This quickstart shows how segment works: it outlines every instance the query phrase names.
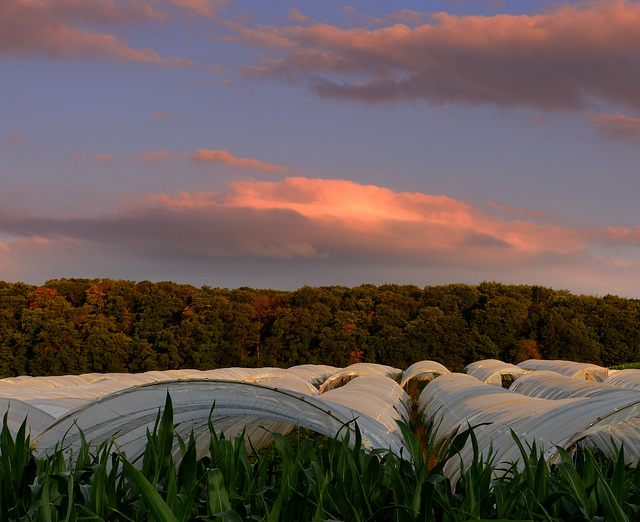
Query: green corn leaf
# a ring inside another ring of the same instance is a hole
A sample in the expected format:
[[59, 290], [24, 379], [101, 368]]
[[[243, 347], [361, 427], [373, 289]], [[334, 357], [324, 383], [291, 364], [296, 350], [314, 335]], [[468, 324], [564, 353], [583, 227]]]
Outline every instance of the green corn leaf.
[[602, 505], [607, 522], [628, 522], [628, 518], [620, 505], [611, 489], [604, 479], [600, 479], [597, 483], [597, 487], [599, 499]]
[[625, 464], [624, 445], [622, 444], [619, 449], [613, 472], [611, 479], [611, 490], [615, 496], [616, 503], [620, 504], [622, 500], [625, 478]]
[[574, 495], [577, 505], [586, 517], [590, 519], [590, 507], [589, 497], [578, 473], [574, 467], [568, 462], [564, 460], [556, 464], [556, 465], [562, 476], [569, 487], [570, 491]]
[[98, 462], [93, 469], [93, 481], [91, 485], [89, 504], [90, 509], [100, 517], [104, 518], [107, 504], [106, 483], [106, 469], [104, 465]]
[[219, 512], [221, 513], [216, 513], [216, 516], [221, 517], [223, 521], [224, 522], [244, 522], [242, 518], [236, 512], [232, 510], [227, 510], [229, 511]]
[[155, 488], [140, 471], [137, 470], [128, 460], [123, 458], [122, 461], [125, 472], [130, 476], [133, 481], [140, 490], [145, 504], [152, 514], [155, 522], [180, 522], [174, 514]]
[[39, 522], [52, 522], [52, 512], [54, 509], [50, 502], [50, 487], [51, 481], [47, 476], [42, 486], [41, 495], [40, 513]]
[[227, 490], [226, 489], [222, 472], [220, 469], [215, 468], [209, 470], [207, 476], [207, 486], [208, 496], [207, 503], [209, 516], [232, 510]]

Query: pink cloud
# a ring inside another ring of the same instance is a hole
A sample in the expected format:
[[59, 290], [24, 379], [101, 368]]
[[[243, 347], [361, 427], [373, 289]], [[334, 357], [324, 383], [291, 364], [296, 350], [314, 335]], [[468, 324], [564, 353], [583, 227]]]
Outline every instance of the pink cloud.
[[464, 264], [463, 258], [473, 259], [473, 263], [515, 262], [526, 263], [542, 256], [563, 256], [587, 252], [593, 239], [591, 231], [553, 226], [542, 226], [526, 220], [507, 221], [485, 215], [473, 206], [447, 197], [413, 193], [398, 193], [388, 188], [359, 184], [344, 180], [331, 180], [292, 177], [276, 182], [242, 181], [230, 183], [230, 191], [226, 193], [182, 193], [175, 197], [160, 194], [147, 200], [154, 207], [176, 212], [248, 212], [261, 214], [267, 223], [272, 212], [279, 220], [283, 213], [293, 217], [290, 227], [274, 226], [274, 231], [263, 236], [264, 241], [272, 241], [276, 238], [289, 238], [295, 245], [304, 238], [318, 254], [329, 255], [341, 251], [358, 251], [384, 257], [393, 251], [395, 256], [412, 256], [416, 259], [443, 258]]
[[225, 150], [215, 150], [200, 149], [189, 155], [190, 158], [198, 163], [204, 163], [219, 162], [231, 167], [244, 168], [267, 171], [278, 172], [287, 172], [286, 168], [280, 165], [270, 164], [254, 159], [237, 157]]
[[541, 220], [545, 221], [549, 221], [551, 217], [549, 213], [521, 209], [513, 207], [504, 206], [492, 201], [488, 201], [487, 204], [501, 211], [509, 213], [513, 213], [531, 217]]
[[[0, 216], [0, 234], [18, 239], [0, 244], [0, 267], [11, 259], [12, 274], [30, 267], [51, 277], [82, 277], [89, 271], [97, 277], [152, 278], [177, 279], [177, 274], [206, 274], [218, 281], [221, 274], [236, 273], [240, 284], [252, 284], [251, 274], [286, 270], [289, 282], [294, 273], [301, 274], [300, 284], [338, 284], [337, 273], [349, 274], [349, 282], [436, 282], [468, 281], [472, 278], [578, 288], [582, 291], [605, 291], [640, 296], [640, 264], [637, 259], [640, 246], [640, 227], [594, 229], [535, 223], [526, 213], [519, 213], [515, 220], [488, 215], [472, 204], [437, 195], [393, 191], [388, 188], [340, 180], [289, 177], [276, 182], [242, 181], [231, 183], [226, 191], [151, 195], [137, 200], [111, 214], [81, 217]], [[36, 266], [39, 259], [47, 259], [46, 267]]]
[[87, 162], [96, 161], [100, 162], [107, 161], [112, 161], [118, 158], [114, 154], [94, 154], [89, 156], [77, 153], [72, 155], [73, 159], [80, 162]]
[[[36, 2], [28, 0], [8, 0], [0, 3], [0, 54], [10, 54], [24, 57], [41, 56], [57, 59], [79, 58], [102, 61], [109, 60], [148, 63], [176, 67], [191, 66], [195, 63], [188, 58], [176, 57], [162, 58], [153, 49], [138, 49], [130, 46], [118, 36], [96, 28], [123, 25], [136, 25], [146, 21], [163, 22], [170, 20], [172, 16], [162, 8], [167, 2], [155, 1], [114, 0], [107, 2], [99, 0], [41, 0]], [[183, 2], [175, 1], [168, 4], [184, 4], [185, 11], [195, 9], [185, 4], [200, 2]]]
[[165, 111], [157, 111], [152, 114], [154, 118], [163, 119], [182, 119], [183, 116], [179, 114], [176, 114]]
[[589, 116], [595, 130], [601, 135], [610, 139], [626, 141], [635, 145], [640, 145], [640, 119], [633, 118], [620, 114], [613, 115], [601, 114], [599, 115], [593, 115]]
[[423, 24], [428, 16], [424, 13], [421, 13], [405, 8], [398, 12], [390, 15], [387, 17], [391, 20], [398, 21], [410, 24], [415, 26]]
[[231, 0], [167, 0], [169, 4], [171, 4], [192, 15], [198, 16], [215, 20], [217, 16], [218, 11], [226, 9], [231, 2]]
[[[371, 103], [407, 100], [421, 100], [438, 105], [445, 103], [488, 104], [503, 106], [528, 106], [549, 110], [581, 111], [589, 108], [591, 100], [617, 104], [640, 110], [640, 78], [637, 74], [637, 57], [640, 52], [640, 3], [621, 0], [597, 0], [586, 2], [563, 3], [541, 14], [531, 15], [460, 16], [444, 13], [431, 14], [429, 21], [413, 28], [402, 23], [371, 30], [360, 28], [345, 29], [325, 24], [304, 26], [240, 28], [232, 41], [270, 49], [275, 52], [255, 66], [243, 68], [246, 78], [272, 78], [291, 83], [303, 83], [320, 96], [348, 99]], [[414, 24], [416, 15], [402, 11], [398, 16], [409, 17]]]
[[136, 160], [142, 162], [149, 162], [171, 160], [177, 159], [181, 157], [180, 154], [163, 150], [159, 150], [145, 153], [135, 154], [132, 157]]
[[24, 140], [25, 138], [24, 134], [19, 133], [9, 134], [8, 138], [10, 142], [11, 143], [16, 144]]
[[190, 159], [195, 162], [200, 164], [215, 163], [221, 163], [230, 167], [250, 169], [275, 172], [288, 172], [284, 166], [262, 162], [256, 159], [237, 157], [225, 150], [217, 150], [199, 149], [192, 153], [177, 153], [164, 150], [159, 150], [151, 152], [136, 154], [132, 156], [136, 161], [147, 162], [181, 159]]
[[294, 23], [308, 23], [310, 19], [308, 16], [302, 14], [298, 8], [289, 8], [287, 20]]

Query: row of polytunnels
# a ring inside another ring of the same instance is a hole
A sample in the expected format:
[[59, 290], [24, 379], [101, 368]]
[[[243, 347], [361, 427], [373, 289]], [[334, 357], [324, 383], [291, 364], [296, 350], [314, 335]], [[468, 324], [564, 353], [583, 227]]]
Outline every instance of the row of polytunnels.
[[[210, 426], [230, 437], [243, 431], [256, 448], [271, 442], [270, 432], [288, 433], [297, 425], [332, 437], [351, 429], [357, 421], [366, 447], [388, 449], [400, 455], [407, 450], [397, 420], [415, 426], [425, 425], [429, 437], [437, 444], [448, 442], [459, 431], [473, 427], [480, 450], [486, 454], [491, 450], [495, 463], [519, 461], [520, 453], [514, 439], [536, 444], [550, 462], [557, 456], [558, 447], [571, 450], [581, 445], [596, 448], [609, 457], [624, 443], [627, 462], [636, 464], [640, 455], [640, 370], [610, 370], [595, 365], [563, 361], [531, 360], [515, 365], [493, 360], [471, 363], [464, 373], [454, 373], [435, 361], [420, 361], [403, 370], [379, 364], [358, 363], [344, 368], [321, 365], [305, 365], [288, 368], [228, 368], [205, 371], [187, 370], [154, 371], [137, 374], [91, 374], [48, 377], [19, 377], [0, 380], [0, 409], [7, 412], [8, 428], [15, 432], [26, 418], [34, 449], [45, 454], [58, 446], [73, 452], [83, 437], [94, 445], [110, 439], [135, 462], [144, 452], [147, 430], [152, 428], [169, 392], [173, 401], [175, 429], [183, 438], [194, 432], [200, 453], [207, 452]], [[473, 458], [473, 449], [469, 443], [459, 452], [463, 463]], [[451, 461], [448, 472], [453, 474], [459, 462]]]

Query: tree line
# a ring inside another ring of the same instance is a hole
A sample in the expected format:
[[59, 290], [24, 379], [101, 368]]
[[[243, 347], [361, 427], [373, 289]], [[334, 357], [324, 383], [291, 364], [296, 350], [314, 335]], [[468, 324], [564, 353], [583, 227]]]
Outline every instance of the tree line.
[[417, 360], [433, 359], [457, 370], [478, 359], [495, 358], [515, 363], [529, 358], [566, 359], [610, 366], [639, 361], [640, 338], [640, 301], [610, 295], [588, 296], [532, 285], [506, 285], [494, 282], [420, 287], [409, 285], [380, 285], [305, 287], [292, 291], [198, 287], [178, 283], [100, 279], [57, 279], [40, 286], [0, 281], [0, 377], [23, 375], [52, 375], [97, 372], [138, 372], [157, 369], [278, 366], [283, 367], [307, 363], [343, 366], [356, 362], [374, 362], [405, 368]]

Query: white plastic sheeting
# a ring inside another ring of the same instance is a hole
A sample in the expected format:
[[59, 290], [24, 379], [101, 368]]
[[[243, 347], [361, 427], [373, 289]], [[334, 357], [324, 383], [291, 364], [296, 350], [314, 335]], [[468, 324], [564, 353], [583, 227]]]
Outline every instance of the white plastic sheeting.
[[468, 374], [488, 384], [499, 386], [503, 386], [503, 378], [512, 381], [527, 371], [517, 366], [494, 359], [488, 359], [469, 364], [466, 368]]
[[640, 397], [640, 390], [627, 389], [608, 384], [572, 378], [548, 370], [540, 370], [527, 373], [520, 377], [510, 386], [509, 390], [528, 396], [555, 400], [560, 399], [578, 397], [596, 397], [611, 394], [623, 396]]
[[543, 370], [553, 371], [569, 377], [581, 379], [591, 380], [596, 382], [600, 382], [608, 377], [610, 372], [608, 369], [594, 364], [586, 363], [582, 363], [560, 360], [545, 360], [531, 359], [520, 363], [517, 366], [523, 369], [532, 371]]
[[[554, 372], [541, 370], [529, 373], [519, 378], [511, 385], [510, 390], [532, 397], [555, 400], [578, 397], [597, 398], [602, 397], [617, 398], [623, 404], [635, 400], [640, 400], [640, 389], [624, 388], [605, 383], [598, 383], [564, 376]], [[580, 442], [582, 445], [597, 448], [607, 457], [613, 458], [617, 449], [624, 444], [625, 452], [625, 459], [627, 463], [636, 463], [640, 457], [640, 419], [636, 417], [631, 417], [587, 436]]]
[[[146, 430], [154, 424], [159, 408], [163, 407], [167, 392], [171, 393], [176, 431], [186, 438], [192, 429], [198, 443], [198, 453], [204, 452], [208, 444], [208, 422], [210, 414], [215, 431], [224, 431], [228, 437], [244, 431], [257, 448], [268, 439], [268, 429], [285, 433], [295, 425], [308, 428], [320, 433], [332, 436], [345, 431], [344, 424], [357, 419], [365, 445], [399, 451], [403, 443], [396, 433], [389, 431], [399, 414], [392, 408], [375, 408], [361, 396], [356, 404], [348, 400], [348, 393], [341, 397], [323, 398], [316, 390], [314, 395], [308, 394], [310, 384], [293, 377], [257, 383], [211, 380], [193, 380], [165, 381], [135, 386], [90, 402], [65, 414], [32, 439], [37, 445], [38, 451], [49, 451], [64, 438], [64, 447], [75, 447], [79, 442], [79, 427], [86, 438], [96, 445], [110, 438], [134, 461], [143, 453], [146, 442]], [[375, 410], [378, 417], [367, 416]]]
[[[244, 431], [256, 448], [270, 440], [269, 430], [285, 433], [297, 425], [331, 436], [353, 428], [352, 421], [356, 420], [362, 433], [364, 446], [402, 451], [404, 441], [396, 421], [411, 419], [411, 400], [396, 380], [401, 370], [384, 365], [356, 364], [344, 369], [327, 366], [304, 365], [287, 369], [271, 368], [225, 368], [206, 371], [186, 370], [157, 371], [138, 374], [93, 374], [57, 377], [23, 377], [0, 380], [0, 407], [8, 412], [9, 428], [15, 432], [26, 416], [31, 435], [39, 450], [50, 450], [63, 439], [65, 446], [72, 448], [79, 443], [78, 426], [94, 444], [111, 439], [134, 460], [140, 456], [146, 442], [146, 430], [152, 428], [169, 391], [173, 400], [176, 429], [184, 438], [193, 430], [201, 452], [207, 449], [209, 437], [208, 420], [214, 404], [211, 420], [216, 430], [231, 436]], [[402, 385], [414, 379], [429, 382], [420, 395], [418, 411], [438, 426], [437, 441], [443, 441], [468, 426], [489, 423], [475, 428], [479, 446], [485, 454], [493, 445], [497, 463], [519, 460], [520, 454], [511, 436], [511, 429], [525, 442], [535, 441], [549, 459], [555, 455], [557, 445], [568, 449], [582, 443], [597, 447], [607, 454], [613, 454], [614, 445], [625, 444], [627, 461], [636, 463], [640, 455], [640, 369], [613, 373], [603, 384], [580, 380], [589, 375], [601, 375], [603, 368], [562, 361], [538, 361], [536, 370], [519, 377], [510, 391], [484, 383], [471, 375], [453, 374], [437, 362], [422, 361], [409, 367], [403, 376]], [[489, 376], [511, 366], [495, 361], [470, 366], [474, 374]], [[467, 463], [472, 456], [471, 446], [466, 446], [460, 456]], [[541, 362], [555, 368], [554, 372], [543, 370]]]
[[584, 445], [598, 448], [607, 458], [616, 458], [616, 450], [624, 443], [624, 452], [625, 462], [628, 464], [636, 465], [640, 459], [640, 446], [638, 442], [640, 439], [640, 419], [636, 416], [635, 418], [608, 426], [596, 432], [591, 434], [584, 439]]
[[331, 390], [321, 394], [320, 398], [327, 404], [334, 403], [350, 408], [354, 415], [359, 415], [358, 423], [361, 428], [371, 419], [383, 425], [388, 432], [394, 434], [398, 443], [402, 444], [402, 436], [396, 421], [401, 420], [409, 423], [411, 408], [410, 398], [399, 384], [390, 378], [378, 375], [379, 376], [364, 376], [350, 381], [342, 387]]
[[368, 376], [352, 380], [349, 385], [320, 396], [317, 385], [342, 369], [329, 366], [304, 365], [288, 369], [270, 368], [253, 369], [227, 368], [206, 371], [188, 370], [155, 371], [138, 374], [90, 374], [78, 376], [16, 378], [0, 380], [0, 407], [7, 411], [9, 428], [15, 432], [26, 417], [31, 436], [39, 451], [50, 451], [64, 438], [65, 447], [72, 448], [80, 442], [78, 427], [94, 445], [111, 439], [134, 460], [140, 456], [146, 442], [146, 431], [152, 427], [169, 391], [172, 397], [176, 430], [185, 438], [193, 429], [200, 451], [207, 450], [209, 433], [208, 424], [210, 413], [214, 428], [230, 436], [244, 431], [254, 446], [259, 447], [271, 439], [269, 431], [287, 432], [297, 425], [331, 436], [353, 428], [352, 421], [357, 420], [365, 446], [387, 448], [397, 452], [402, 448], [402, 440], [396, 420], [409, 418], [409, 398], [396, 382], [385, 376], [395, 370], [387, 366], [363, 365], [356, 369]]
[[330, 377], [341, 370], [341, 368], [327, 365], [322, 365], [306, 364], [292, 367], [287, 369], [287, 374], [293, 374], [309, 382], [314, 386], [318, 387]]
[[[640, 398], [630, 394], [623, 398], [621, 394], [611, 394], [593, 398], [583, 397], [554, 400], [529, 397], [515, 392], [483, 383], [469, 375], [459, 374], [443, 375], [431, 383], [422, 392], [419, 402], [419, 410], [437, 426], [437, 441], [443, 441], [471, 425], [476, 427], [475, 432], [479, 447], [485, 456], [492, 446], [496, 464], [516, 462], [521, 460], [520, 452], [512, 437], [512, 430], [523, 443], [536, 443], [548, 461], [557, 453], [556, 446], [570, 448], [584, 438], [620, 423], [628, 421], [640, 414]], [[468, 464], [472, 460], [473, 450], [469, 442], [460, 453], [461, 462]], [[454, 474], [457, 463], [451, 461], [447, 472]]]
[[[173, 380], [188, 379], [227, 380], [250, 382], [262, 382], [277, 379], [295, 379], [302, 380], [307, 394], [316, 394], [317, 390], [313, 387], [341, 369], [335, 367], [320, 365], [313, 367], [302, 365], [288, 369], [274, 368], [224, 368], [205, 371], [193, 370], [181, 370], [151, 371], [137, 374], [123, 373], [100, 374], [96, 373], [77, 375], [42, 377], [24, 377], [0, 379], [0, 407], [4, 411], [9, 410], [9, 427], [15, 432], [25, 417], [25, 413], [29, 412], [29, 426], [36, 432], [51, 421], [86, 403], [115, 392], [140, 385]], [[9, 401], [13, 405], [9, 409]]]
[[611, 375], [603, 381], [603, 383], [626, 388], [631, 388], [640, 390], [640, 369], [626, 369], [624, 370], [612, 371]]
[[402, 376], [401, 385], [403, 387], [412, 380], [423, 381], [430, 381], [437, 377], [437, 376], [450, 373], [450, 371], [443, 365], [434, 361], [419, 361], [409, 366]]
[[320, 388], [320, 392], [324, 393], [335, 388], [342, 386], [354, 378], [364, 376], [385, 376], [391, 378], [395, 378], [403, 373], [400, 369], [389, 366], [370, 363], [355, 363], [337, 372], [331, 376], [324, 382]]

